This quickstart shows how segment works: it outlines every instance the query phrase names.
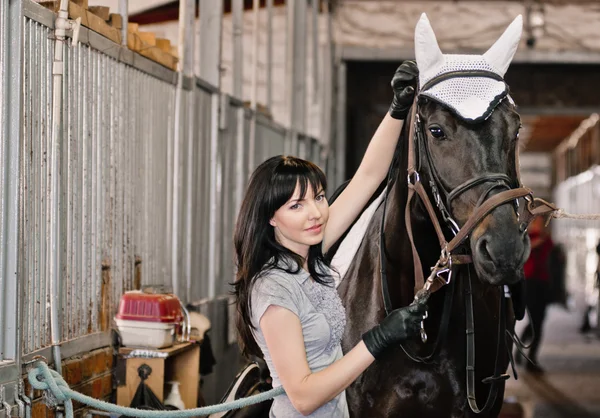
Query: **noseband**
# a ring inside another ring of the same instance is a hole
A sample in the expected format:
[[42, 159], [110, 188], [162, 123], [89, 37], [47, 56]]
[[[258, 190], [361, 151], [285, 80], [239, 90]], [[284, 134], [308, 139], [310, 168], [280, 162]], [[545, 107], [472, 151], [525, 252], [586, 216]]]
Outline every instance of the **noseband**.
[[[415, 361], [428, 363], [436, 356], [447, 333], [454, 291], [452, 277], [459, 265], [467, 265], [468, 279], [466, 284], [467, 356], [467, 399], [472, 412], [479, 413], [489, 410], [495, 402], [500, 382], [509, 377], [501, 371], [500, 352], [506, 324], [506, 300], [501, 291], [497, 349], [494, 375], [483, 380], [491, 385], [484, 408], [478, 408], [475, 397], [475, 342], [473, 308], [470, 272], [471, 254], [457, 254], [476, 226], [497, 207], [513, 202], [523, 231], [535, 217], [549, 214], [557, 209], [543, 200], [534, 198], [531, 190], [521, 185], [519, 173], [518, 150], [515, 150], [515, 164], [517, 175], [515, 179], [501, 173], [487, 173], [468, 180], [447, 192], [433, 162], [418, 114], [418, 91], [410, 111], [408, 145], [408, 195], [405, 210], [405, 224], [412, 250], [414, 268], [415, 300], [438, 290], [444, 286], [450, 285], [446, 293], [439, 331], [431, 353], [426, 356], [418, 356], [409, 352], [406, 347], [401, 346], [407, 356]], [[414, 243], [410, 206], [415, 193], [419, 196], [435, 229], [441, 249], [440, 258], [425, 281], [419, 255]], [[461, 195], [474, 187], [486, 185], [471, 215], [461, 228], [452, 217], [452, 202]], [[385, 247], [385, 224], [387, 203], [394, 167], [390, 167], [381, 223], [380, 242], [380, 268], [384, 305], [387, 315], [393, 310], [387, 282]], [[447, 242], [437, 214], [426, 190], [422, 183], [420, 174], [421, 152], [428, 165], [431, 179], [429, 187], [442, 220], [454, 237]], [[485, 71], [460, 71], [438, 76], [424, 86], [424, 90], [444, 80], [454, 77], [487, 77], [503, 81], [497, 74]], [[519, 201], [522, 197], [527, 202], [523, 215], [519, 214]], [[425, 343], [428, 337], [421, 322], [421, 339]], [[492, 191], [503, 190], [491, 196]]]

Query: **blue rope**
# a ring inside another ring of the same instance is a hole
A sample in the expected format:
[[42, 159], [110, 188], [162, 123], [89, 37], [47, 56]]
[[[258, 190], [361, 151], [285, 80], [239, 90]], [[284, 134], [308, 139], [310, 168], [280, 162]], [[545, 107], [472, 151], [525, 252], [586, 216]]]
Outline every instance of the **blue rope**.
[[73, 418], [73, 410], [72, 399], [95, 409], [128, 416], [142, 418], [164, 417], [169, 418], [183, 418], [208, 415], [235, 409], [239, 409], [250, 405], [262, 402], [285, 393], [283, 387], [278, 387], [260, 394], [236, 400], [232, 402], [192, 409], [171, 411], [160, 411], [144, 410], [116, 405], [86, 396], [71, 389], [59, 373], [50, 369], [46, 363], [39, 361], [28, 373], [28, 380], [34, 389], [45, 391], [59, 402], [65, 405], [66, 418]]

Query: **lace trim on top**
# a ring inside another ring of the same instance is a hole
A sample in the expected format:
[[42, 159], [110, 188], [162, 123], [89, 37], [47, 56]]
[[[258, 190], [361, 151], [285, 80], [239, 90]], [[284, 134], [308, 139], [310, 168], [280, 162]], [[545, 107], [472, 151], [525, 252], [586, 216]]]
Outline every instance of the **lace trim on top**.
[[309, 279], [308, 284], [305, 288], [305, 293], [315, 308], [319, 313], [323, 314], [330, 328], [330, 340], [324, 351], [329, 353], [339, 345], [346, 325], [346, 314], [340, 298], [335, 288], [319, 284]]

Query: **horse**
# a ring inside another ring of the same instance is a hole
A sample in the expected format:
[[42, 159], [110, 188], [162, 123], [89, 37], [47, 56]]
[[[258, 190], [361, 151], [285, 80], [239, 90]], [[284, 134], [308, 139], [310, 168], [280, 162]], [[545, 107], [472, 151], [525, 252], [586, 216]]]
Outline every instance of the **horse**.
[[[337, 290], [346, 309], [347, 323], [341, 346], [346, 353], [360, 341], [362, 334], [380, 322], [391, 309], [407, 305], [424, 292], [429, 295], [428, 314], [422, 325], [421, 337], [391, 349], [364, 372], [346, 391], [351, 417], [417, 417], [454, 418], [472, 416], [497, 417], [502, 405], [507, 368], [511, 359], [512, 342], [506, 334], [523, 315], [522, 301], [523, 265], [529, 254], [530, 244], [526, 229], [535, 211], [531, 191], [521, 186], [518, 168], [518, 135], [521, 119], [507, 92], [503, 99], [477, 121], [467, 120], [446, 104], [424, 94], [418, 94], [400, 137], [388, 178], [385, 199], [371, 219], [355, 256]], [[441, 75], [430, 84], [456, 77], [489, 77], [503, 83], [503, 78], [474, 68]], [[505, 34], [497, 41], [493, 55], [502, 54], [506, 69], [515, 51], [501, 44], [518, 43], [518, 39]], [[440, 57], [422, 56], [416, 50], [419, 69]], [[436, 42], [433, 54], [441, 54], [432, 31], [425, 36], [429, 42]], [[335, 256], [336, 245], [327, 256]], [[431, 87], [421, 85], [421, 92]]]

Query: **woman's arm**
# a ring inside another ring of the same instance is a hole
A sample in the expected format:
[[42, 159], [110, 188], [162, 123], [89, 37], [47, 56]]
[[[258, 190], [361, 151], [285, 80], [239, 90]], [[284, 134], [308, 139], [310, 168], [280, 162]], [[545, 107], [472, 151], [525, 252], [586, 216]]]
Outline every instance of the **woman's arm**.
[[260, 326], [276, 370], [288, 397], [297, 411], [304, 415], [308, 415], [335, 397], [350, 385], [375, 359], [362, 341], [342, 358], [323, 370], [312, 374], [308, 365], [304, 346], [304, 342], [300, 320], [294, 313], [280, 306], [272, 305], [267, 308], [260, 321]]
[[260, 321], [260, 326], [275, 368], [287, 395], [295, 408], [303, 415], [308, 415], [335, 397], [345, 389], [378, 357], [389, 347], [397, 344], [418, 333], [420, 323], [427, 308], [426, 303], [429, 297], [425, 296], [409, 306], [394, 310], [382, 322], [363, 334], [362, 339], [354, 348], [343, 357], [321, 371], [313, 373], [308, 367], [301, 324], [297, 315], [279, 305], [271, 305], [267, 308]]
[[389, 169], [402, 128], [403, 122], [413, 101], [418, 71], [416, 64], [411, 61], [405, 61], [396, 71], [392, 80], [392, 88], [394, 92], [394, 98], [388, 112], [380, 124], [369, 144], [359, 168], [346, 188], [331, 206], [329, 220], [325, 230], [323, 245], [323, 251], [326, 252], [346, 230], [355, 219], [384, 179]]
[[326, 226], [323, 245], [323, 252], [326, 252], [349, 227], [384, 179], [391, 163], [402, 127], [404, 122], [393, 118], [387, 112], [370, 142], [358, 169], [346, 188], [330, 207], [329, 220]]

